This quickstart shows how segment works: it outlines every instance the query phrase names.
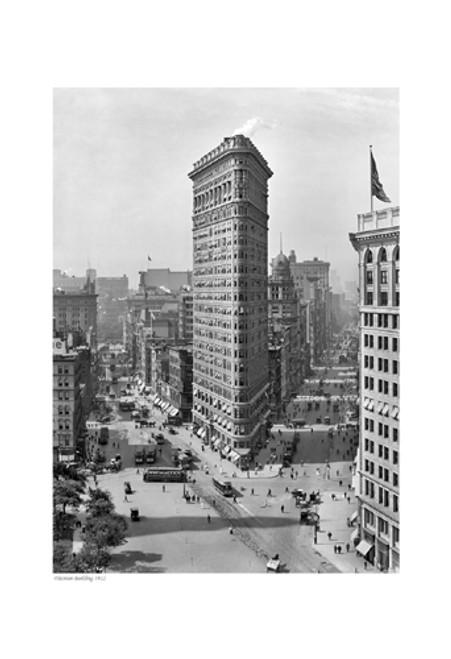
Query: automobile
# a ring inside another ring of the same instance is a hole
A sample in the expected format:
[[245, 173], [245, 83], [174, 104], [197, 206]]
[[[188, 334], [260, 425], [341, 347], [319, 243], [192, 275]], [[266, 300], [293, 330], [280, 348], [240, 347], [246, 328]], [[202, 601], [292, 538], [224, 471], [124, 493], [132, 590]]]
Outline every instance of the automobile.
[[141, 419], [140, 414], [138, 411], [135, 410], [131, 412], [131, 419], [136, 420], [134, 421], [139, 421]]
[[130, 511], [130, 516], [132, 521], [139, 521], [140, 519], [139, 509], [137, 508], [131, 508]]
[[298, 498], [304, 499], [306, 498], [306, 494], [304, 490], [300, 488], [296, 488], [291, 491], [292, 496]]
[[163, 444], [165, 440], [164, 434], [160, 432], [155, 434], [153, 432], [152, 435], [155, 439], [158, 445], [159, 444]]
[[175, 435], [177, 434], [177, 431], [171, 426], [169, 426], [168, 431], [170, 434]]

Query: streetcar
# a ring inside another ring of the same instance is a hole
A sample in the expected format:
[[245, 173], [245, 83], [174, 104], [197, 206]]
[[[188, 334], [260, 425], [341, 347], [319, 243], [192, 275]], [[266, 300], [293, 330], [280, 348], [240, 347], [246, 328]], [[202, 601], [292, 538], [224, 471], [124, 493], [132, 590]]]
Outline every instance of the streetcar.
[[185, 472], [182, 468], [178, 467], [153, 467], [145, 470], [143, 476], [143, 480], [146, 482], [184, 482], [186, 479]]
[[214, 478], [212, 478], [212, 482], [214, 486], [222, 495], [227, 496], [233, 496], [233, 490], [232, 485], [230, 481], [222, 481], [218, 479]]

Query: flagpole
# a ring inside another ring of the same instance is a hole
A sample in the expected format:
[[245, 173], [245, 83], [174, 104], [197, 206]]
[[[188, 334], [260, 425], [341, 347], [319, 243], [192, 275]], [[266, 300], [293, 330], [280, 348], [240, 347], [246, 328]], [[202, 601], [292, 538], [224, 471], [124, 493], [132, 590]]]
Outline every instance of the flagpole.
[[370, 200], [371, 214], [373, 211], [373, 203], [372, 184], [372, 164], [371, 160], [372, 150], [372, 145], [369, 146], [370, 154]]

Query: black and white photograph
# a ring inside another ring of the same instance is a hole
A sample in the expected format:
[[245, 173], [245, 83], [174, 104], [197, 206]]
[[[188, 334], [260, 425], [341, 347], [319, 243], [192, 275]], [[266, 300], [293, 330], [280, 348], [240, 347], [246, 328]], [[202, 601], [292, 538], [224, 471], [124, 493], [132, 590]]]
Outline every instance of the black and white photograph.
[[[3, 13], [2, 164], [3, 182], [2, 427], [4, 656], [125, 657], [273, 659], [277, 657], [441, 657], [447, 645], [446, 568], [449, 443], [447, 439], [448, 312], [447, 297], [449, 105], [447, 17], [439, 3], [292, 2], [236, 1], [225, 3], [81, 0], [77, 3], [9, 3]], [[403, 209], [402, 343], [401, 339], [400, 226]]]
[[224, 88], [54, 89], [53, 450], [53, 568], [55, 573], [397, 573], [400, 568], [399, 478], [400, 452], [400, 336], [399, 90], [395, 88]]

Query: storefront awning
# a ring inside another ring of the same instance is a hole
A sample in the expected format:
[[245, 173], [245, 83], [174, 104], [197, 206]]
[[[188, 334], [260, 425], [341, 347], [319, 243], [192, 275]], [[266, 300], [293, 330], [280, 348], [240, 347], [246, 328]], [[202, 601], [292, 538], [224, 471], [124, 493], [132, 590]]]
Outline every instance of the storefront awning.
[[366, 556], [373, 547], [374, 546], [365, 540], [362, 540], [356, 548], [356, 551], [363, 555], [364, 556]]
[[218, 448], [221, 443], [222, 440], [221, 439], [217, 437], [213, 442], [213, 446], [216, 448]]
[[350, 522], [354, 522], [357, 519], [358, 515], [358, 511], [353, 511], [355, 512], [351, 515], [350, 520]]
[[381, 413], [382, 409], [384, 405], [384, 403], [383, 402], [379, 402], [377, 405], [377, 410], [376, 408], [377, 413]]
[[236, 451], [232, 450], [230, 452], [230, 456], [233, 462], [236, 462], [240, 457], [240, 456]]
[[196, 431], [198, 432], [196, 433], [198, 437], [201, 437], [202, 432], [202, 428], [200, 428]]
[[224, 448], [224, 452], [227, 456], [229, 454], [231, 450], [231, 446], [230, 445], [226, 445]]
[[353, 541], [358, 537], [359, 533], [359, 528], [358, 530], [357, 528], [353, 530], [350, 537], [351, 541]]
[[363, 407], [364, 409], [368, 409], [368, 407], [370, 403], [370, 399], [366, 398], [365, 398], [363, 403]]

